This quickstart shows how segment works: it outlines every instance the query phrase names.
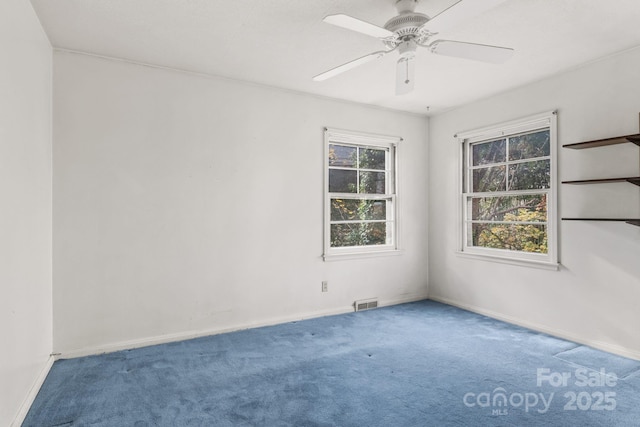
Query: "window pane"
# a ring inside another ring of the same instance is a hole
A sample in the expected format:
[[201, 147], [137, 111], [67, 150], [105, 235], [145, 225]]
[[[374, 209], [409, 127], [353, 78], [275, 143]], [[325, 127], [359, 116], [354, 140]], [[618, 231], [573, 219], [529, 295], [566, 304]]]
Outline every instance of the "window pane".
[[506, 140], [503, 139], [493, 141], [474, 144], [472, 146], [472, 165], [475, 166], [502, 162], [506, 161]]
[[385, 184], [385, 172], [359, 172], [360, 176], [360, 193], [373, 194], [385, 194], [386, 185]]
[[547, 229], [546, 225], [529, 225], [473, 223], [470, 237], [471, 242], [468, 243], [474, 246], [534, 253], [547, 253]]
[[509, 160], [517, 160], [540, 157], [549, 156], [550, 154], [550, 132], [549, 129], [533, 133], [511, 137], [509, 141]]
[[331, 221], [375, 220], [386, 220], [386, 210], [387, 200], [365, 200], [343, 199], [331, 199]]
[[550, 187], [550, 160], [542, 160], [538, 161], [521, 163], [509, 166], [509, 190], [545, 189]]
[[386, 229], [387, 225], [384, 221], [379, 223], [364, 223], [342, 224], [332, 224], [330, 232], [331, 247], [365, 246], [382, 245], [387, 244], [387, 234]]
[[357, 170], [351, 170], [329, 169], [329, 192], [352, 193], [357, 193]]
[[506, 187], [505, 177], [506, 179], [506, 166], [496, 166], [498, 167], [493, 167], [474, 169], [473, 172], [473, 192], [505, 191]]
[[360, 161], [359, 168], [366, 169], [385, 170], [386, 150], [364, 148], [360, 148]]
[[345, 146], [330, 144], [329, 147], [329, 166], [344, 167], [351, 167], [355, 168], [357, 161], [357, 152], [355, 147]]
[[512, 221], [543, 222], [547, 222], [547, 200], [546, 195], [528, 195], [524, 196], [503, 196], [491, 197], [471, 198], [469, 202], [471, 211], [470, 216], [472, 220], [491, 221]]

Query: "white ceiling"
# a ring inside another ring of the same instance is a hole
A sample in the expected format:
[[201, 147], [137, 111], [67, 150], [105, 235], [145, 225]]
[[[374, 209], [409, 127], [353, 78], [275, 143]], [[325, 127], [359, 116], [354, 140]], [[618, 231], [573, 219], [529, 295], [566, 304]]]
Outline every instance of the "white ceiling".
[[[510, 0], [452, 30], [440, 34], [439, 38], [511, 47], [515, 49], [515, 56], [505, 64], [493, 65], [431, 54], [425, 49], [417, 51], [415, 91], [407, 95], [395, 96], [395, 64], [397, 56], [392, 54], [323, 82], [312, 82], [313, 75], [384, 47], [378, 40], [321, 22], [325, 15], [337, 13], [345, 13], [380, 26], [397, 13], [392, 0], [31, 0], [44, 28], [54, 47], [242, 80], [298, 91], [423, 114], [441, 111], [563, 71], [614, 53], [640, 45], [640, 0]], [[457, 0], [421, 0], [415, 11], [433, 16]]]

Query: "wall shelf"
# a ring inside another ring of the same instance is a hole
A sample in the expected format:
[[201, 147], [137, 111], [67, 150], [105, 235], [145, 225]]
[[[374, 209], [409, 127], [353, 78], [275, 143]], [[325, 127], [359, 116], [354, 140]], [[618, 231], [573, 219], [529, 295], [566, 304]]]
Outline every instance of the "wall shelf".
[[577, 143], [567, 144], [563, 145], [564, 148], [579, 149], [593, 148], [606, 146], [627, 143], [632, 143], [636, 145], [640, 146], [640, 134], [629, 135], [602, 139], [583, 142]]
[[[628, 135], [582, 142], [562, 145], [564, 148], [577, 149], [583, 149], [610, 146], [618, 144], [631, 143], [640, 147], [640, 134]], [[640, 176], [632, 177], [608, 178], [596, 179], [576, 180], [562, 181], [563, 184], [599, 184], [606, 183], [627, 182], [635, 185], [640, 186]], [[562, 220], [573, 221], [608, 221], [623, 222], [640, 227], [640, 218], [562, 218]]]
[[622, 182], [628, 182], [640, 186], [640, 177], [623, 177], [621, 178], [594, 179], [581, 180], [563, 181], [562, 180], [562, 184], [579, 184], [577, 185], [586, 184], [609, 183]]
[[562, 220], [569, 221], [594, 221], [617, 222], [623, 222], [640, 227], [640, 218], [636, 219], [613, 218], [562, 218]]

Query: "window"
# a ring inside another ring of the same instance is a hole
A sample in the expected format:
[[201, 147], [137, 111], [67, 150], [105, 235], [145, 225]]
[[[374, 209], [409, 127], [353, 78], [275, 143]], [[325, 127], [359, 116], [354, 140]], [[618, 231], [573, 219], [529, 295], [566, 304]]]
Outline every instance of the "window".
[[325, 229], [324, 259], [334, 256], [347, 255], [377, 254], [397, 250], [396, 149], [400, 138], [356, 133], [332, 129], [326, 129], [325, 134]]
[[556, 199], [555, 190], [556, 114], [553, 112], [519, 121], [457, 135], [462, 144], [461, 253], [484, 256], [514, 261], [523, 261], [557, 267], [556, 244]]

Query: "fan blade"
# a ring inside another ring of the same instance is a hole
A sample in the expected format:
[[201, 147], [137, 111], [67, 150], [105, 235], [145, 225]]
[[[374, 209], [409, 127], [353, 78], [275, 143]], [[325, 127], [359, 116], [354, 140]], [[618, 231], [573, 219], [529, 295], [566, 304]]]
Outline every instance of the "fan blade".
[[428, 46], [430, 51], [436, 54], [461, 58], [493, 63], [502, 63], [509, 59], [513, 54], [514, 50], [510, 48], [464, 42], [445, 40], [436, 40]]
[[460, 0], [422, 25], [421, 30], [425, 30], [433, 34], [441, 32], [443, 30], [461, 23], [492, 8], [506, 0]]
[[394, 33], [381, 27], [369, 23], [344, 14], [327, 15], [324, 19], [324, 22], [347, 29], [378, 38], [385, 38], [394, 36]]
[[402, 57], [397, 61], [396, 70], [396, 95], [402, 95], [408, 93], [412, 91], [414, 87], [415, 65], [415, 61], [413, 57]]
[[366, 63], [382, 57], [391, 51], [378, 51], [341, 65], [313, 77], [313, 81], [322, 81], [335, 76], [349, 70]]

